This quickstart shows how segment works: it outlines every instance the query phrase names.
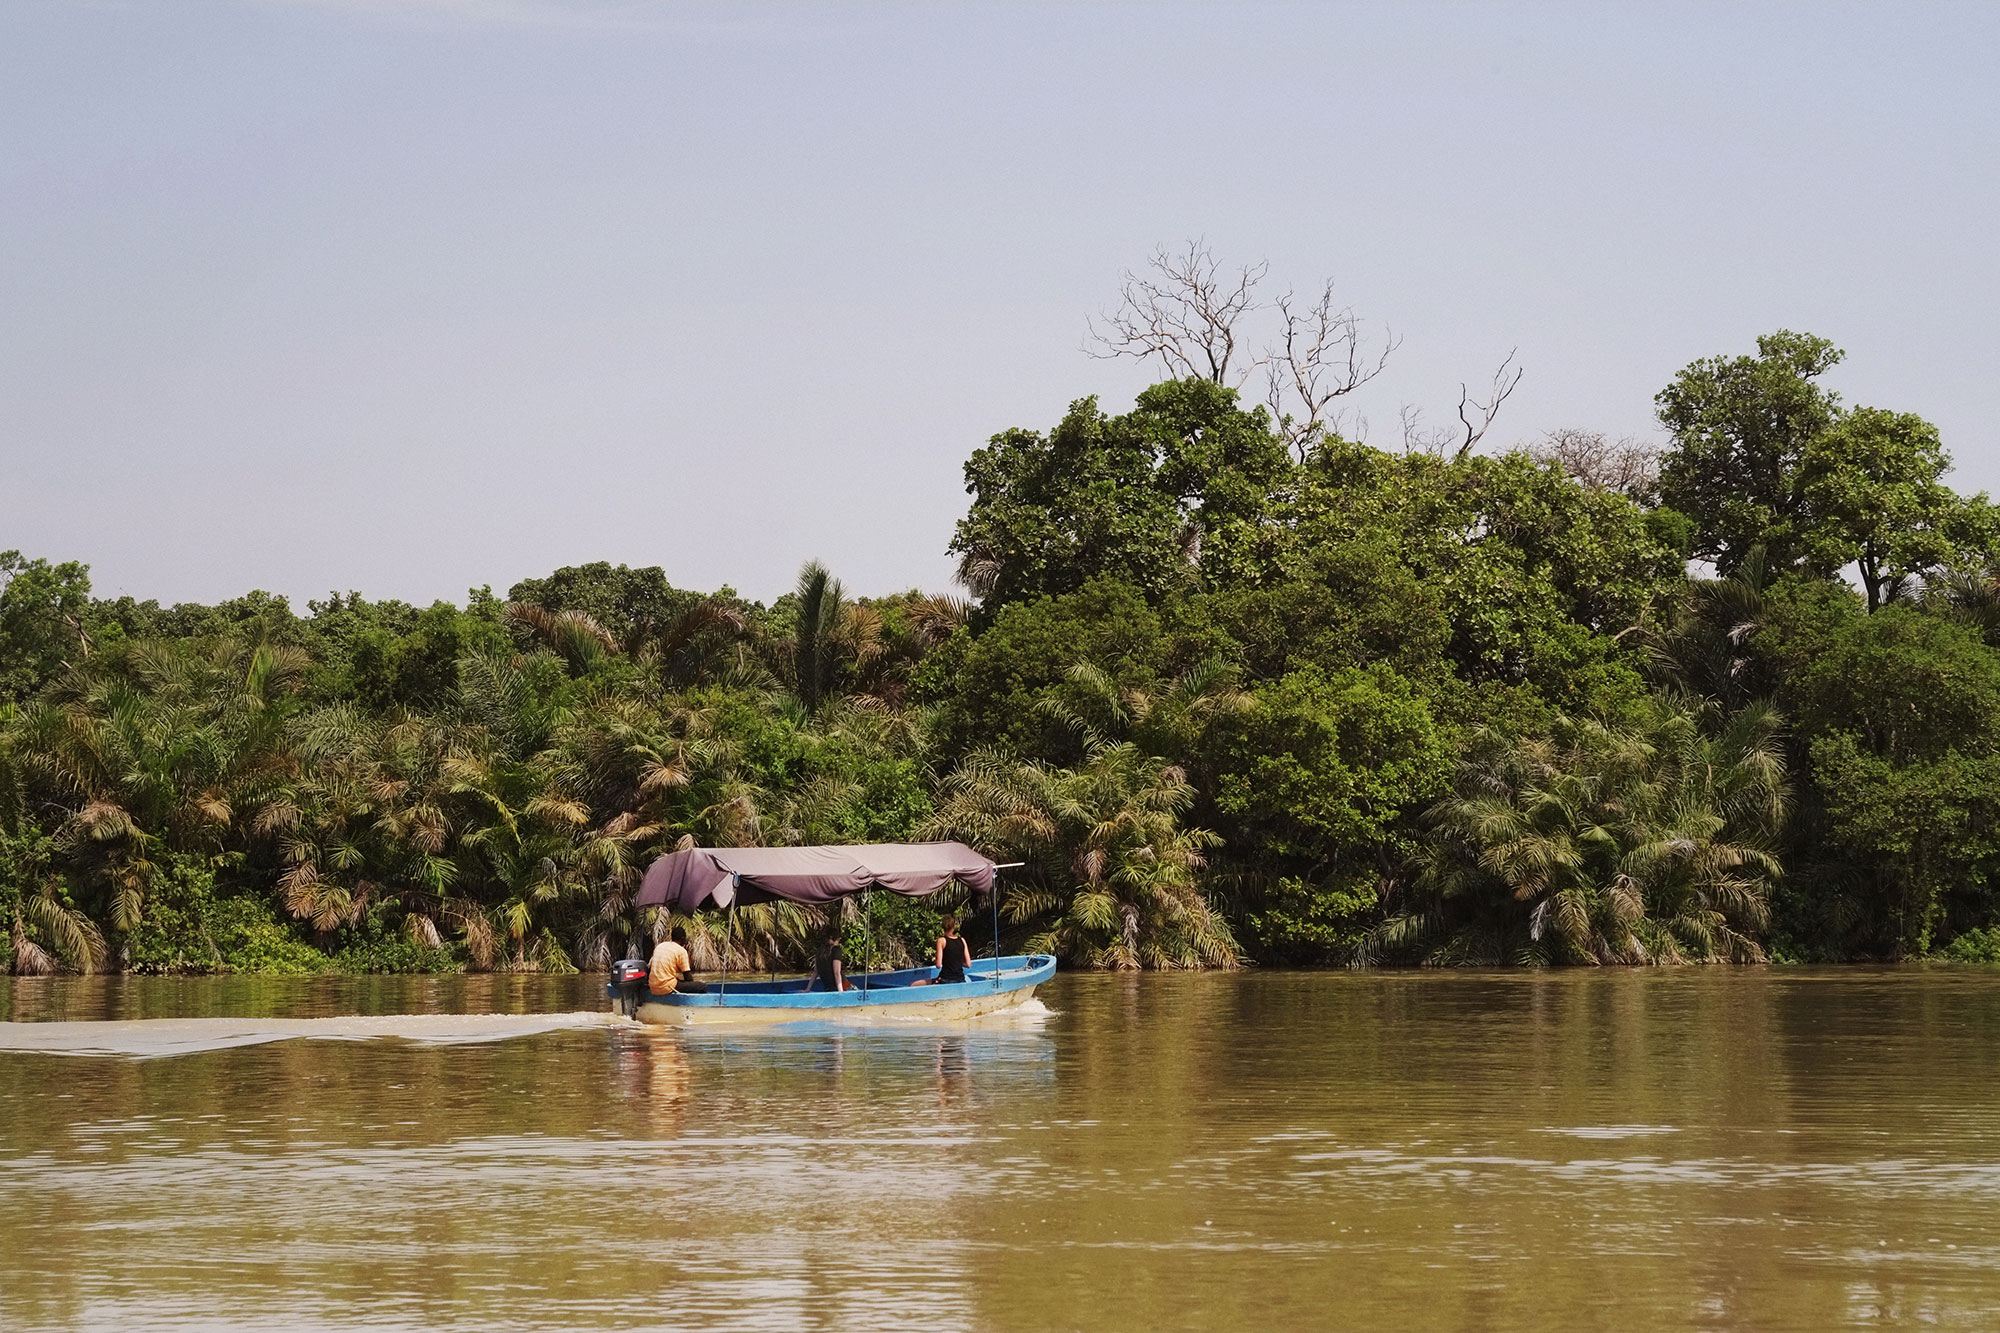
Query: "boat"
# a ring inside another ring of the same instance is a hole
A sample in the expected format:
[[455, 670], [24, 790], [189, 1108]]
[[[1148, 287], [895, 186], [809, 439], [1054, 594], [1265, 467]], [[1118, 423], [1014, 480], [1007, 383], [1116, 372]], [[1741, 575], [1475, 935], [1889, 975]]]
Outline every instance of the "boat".
[[645, 965], [633, 959], [621, 964], [630, 980], [615, 979], [606, 987], [621, 1010], [644, 1024], [685, 1025], [723, 1021], [785, 1022], [966, 1019], [996, 1013], [1031, 999], [1035, 988], [1055, 974], [1056, 960], [1047, 954], [1002, 956], [996, 970], [991, 957], [974, 960], [963, 983], [917, 986], [911, 983], [935, 976], [936, 968], [917, 968], [856, 976], [853, 989], [842, 992], [811, 990], [812, 977], [762, 981], [710, 982], [707, 992], [653, 996], [645, 989]]
[[[815, 977], [739, 981], [707, 977], [705, 991], [652, 995], [646, 987], [647, 962], [634, 957], [616, 963], [606, 991], [619, 1012], [646, 1024], [675, 1025], [723, 1021], [874, 1021], [882, 1019], [963, 1019], [993, 1013], [1022, 1004], [1055, 972], [1056, 960], [1047, 954], [997, 956], [973, 958], [961, 983], [933, 984], [938, 970], [930, 966], [848, 976], [848, 991], [819, 990]], [[649, 867], [634, 902], [636, 908], [669, 907], [684, 914], [707, 908], [729, 910], [732, 926], [736, 906], [782, 901], [817, 907], [880, 890], [910, 897], [925, 897], [956, 881], [991, 901], [998, 945], [998, 871], [1006, 869], [959, 842], [771, 848], [685, 848], [658, 859]]]

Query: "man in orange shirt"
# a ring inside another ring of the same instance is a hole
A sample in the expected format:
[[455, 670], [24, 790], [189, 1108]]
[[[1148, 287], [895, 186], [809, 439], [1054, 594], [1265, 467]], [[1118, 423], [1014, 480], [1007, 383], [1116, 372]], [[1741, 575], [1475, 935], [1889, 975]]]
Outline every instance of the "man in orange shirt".
[[660, 942], [649, 959], [648, 988], [654, 996], [665, 996], [680, 991], [688, 993], [705, 993], [706, 985], [691, 978], [691, 958], [687, 949], [687, 937], [684, 928], [675, 925], [667, 939]]

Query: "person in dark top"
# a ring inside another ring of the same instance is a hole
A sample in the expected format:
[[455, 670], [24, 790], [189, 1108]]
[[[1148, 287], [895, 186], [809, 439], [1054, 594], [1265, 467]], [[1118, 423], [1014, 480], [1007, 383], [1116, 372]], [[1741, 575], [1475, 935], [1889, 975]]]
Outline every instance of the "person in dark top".
[[915, 981], [912, 985], [953, 984], [965, 982], [965, 969], [971, 962], [969, 944], [959, 935], [956, 917], [948, 915], [942, 921], [943, 933], [936, 942], [935, 961], [938, 973], [934, 979]]
[[825, 992], [845, 991], [851, 988], [844, 977], [844, 958], [838, 925], [829, 930], [819, 949], [816, 960], [815, 979], [811, 990]]

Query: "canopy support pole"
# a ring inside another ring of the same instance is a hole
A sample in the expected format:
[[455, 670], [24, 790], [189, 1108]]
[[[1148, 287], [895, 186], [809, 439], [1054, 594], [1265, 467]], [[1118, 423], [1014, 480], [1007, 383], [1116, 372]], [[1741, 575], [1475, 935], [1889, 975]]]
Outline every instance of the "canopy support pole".
[[[728, 914], [723, 951], [723, 977], [721, 991], [726, 994], [730, 964], [730, 955], [735, 933], [737, 901], [733, 893]], [[732, 875], [732, 887], [738, 887], [739, 881]]]
[[991, 904], [994, 947], [993, 987], [996, 992], [1000, 989], [1001, 949], [998, 901], [1000, 894], [1000, 880], [998, 872], [1003, 869], [1023, 867], [1024, 862], [996, 864], [991, 890]]
[[864, 941], [864, 957], [862, 961], [862, 990], [865, 996], [868, 990], [868, 979], [869, 969], [872, 963], [872, 884], [863, 891]]

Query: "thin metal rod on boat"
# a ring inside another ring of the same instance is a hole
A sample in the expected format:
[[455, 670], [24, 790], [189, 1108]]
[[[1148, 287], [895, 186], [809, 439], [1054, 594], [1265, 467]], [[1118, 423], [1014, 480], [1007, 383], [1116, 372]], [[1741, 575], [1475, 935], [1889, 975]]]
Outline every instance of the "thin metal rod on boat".
[[862, 990], [865, 996], [869, 988], [869, 968], [872, 964], [872, 885], [863, 893], [864, 939], [864, 957], [862, 961]]
[[991, 900], [994, 948], [993, 986], [996, 993], [1000, 987], [1001, 957], [1000, 928], [998, 910], [998, 902], [1000, 894], [1000, 882], [997, 872], [1002, 869], [1019, 868], [1026, 863], [1001, 863], [994, 866], [996, 873], [992, 883]]
[[[737, 903], [733, 896], [728, 914], [723, 953], [723, 971], [722, 992], [726, 993], [730, 964], [730, 955], [735, 933]], [[732, 884], [736, 882], [732, 876]]]

